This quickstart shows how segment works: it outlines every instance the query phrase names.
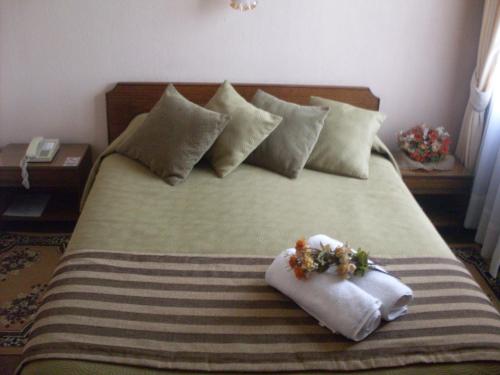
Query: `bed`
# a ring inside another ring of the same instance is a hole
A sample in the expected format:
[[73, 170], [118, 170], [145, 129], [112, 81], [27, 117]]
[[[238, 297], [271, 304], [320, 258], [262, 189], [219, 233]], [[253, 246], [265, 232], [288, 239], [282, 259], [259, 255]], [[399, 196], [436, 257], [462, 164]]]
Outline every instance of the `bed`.
[[[224, 179], [217, 178], [207, 163], [201, 162], [182, 185], [171, 187], [139, 163], [113, 152], [113, 147], [134, 117], [149, 111], [165, 89], [166, 84], [121, 83], [107, 94], [108, 135], [111, 147], [97, 163], [85, 194], [83, 209], [67, 251], [68, 256], [90, 249], [135, 254], [164, 254], [233, 257], [272, 257], [291, 245], [297, 237], [325, 233], [368, 250], [373, 255], [391, 264], [391, 259], [402, 260], [407, 259], [433, 270], [440, 261], [448, 273], [468, 273], [458, 265], [452, 253], [405, 186], [390, 153], [378, 138], [374, 144], [370, 161], [370, 179], [362, 180], [323, 173], [305, 169], [297, 180], [292, 180], [245, 163]], [[397, 374], [487, 374], [500, 373], [500, 317], [471, 278], [453, 286], [442, 276], [430, 273], [443, 287], [433, 287], [424, 275], [409, 275], [404, 281], [412, 283], [418, 300], [420, 293], [431, 293], [429, 299], [443, 298], [443, 303], [416, 304], [410, 311], [428, 316], [450, 314], [477, 326], [457, 327], [457, 332], [449, 332], [440, 339], [453, 341], [454, 346], [482, 332], [474, 350], [457, 349], [464, 357], [437, 358], [416, 355], [408, 364], [392, 365], [381, 362], [371, 368], [361, 366], [357, 371], [334, 370], [330, 373]], [[86, 360], [73, 356], [34, 357], [25, 362], [20, 373], [24, 375], [121, 374], [139, 375], [193, 373], [204, 369], [229, 373], [216, 366], [206, 367], [145, 366], [135, 363], [111, 363], [107, 361]], [[306, 104], [310, 94], [341, 101], [377, 111], [380, 101], [366, 88], [310, 86], [234, 85], [240, 93], [249, 100], [258, 87], [285, 100]], [[215, 92], [217, 85], [203, 84], [177, 84], [178, 90], [191, 101], [204, 105]], [[250, 372], [271, 371], [272, 367], [253, 368], [241, 366]], [[430, 317], [426, 322], [431, 330], [440, 322]], [[300, 368], [277, 368], [278, 372], [297, 372]], [[325, 368], [309, 369], [304, 367], [300, 373], [313, 373]], [[473, 300], [480, 303], [471, 307], [466, 304]], [[426, 291], [426, 281], [433, 292]], [[456, 286], [466, 284], [463, 290]]]

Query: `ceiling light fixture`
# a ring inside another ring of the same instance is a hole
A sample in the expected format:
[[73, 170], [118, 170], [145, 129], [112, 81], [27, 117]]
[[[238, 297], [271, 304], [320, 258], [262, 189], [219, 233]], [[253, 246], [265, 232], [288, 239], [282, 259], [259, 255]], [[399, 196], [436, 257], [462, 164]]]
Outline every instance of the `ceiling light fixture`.
[[255, 0], [231, 0], [230, 5], [233, 9], [239, 10], [242, 11], [246, 11], [255, 9], [259, 1]]

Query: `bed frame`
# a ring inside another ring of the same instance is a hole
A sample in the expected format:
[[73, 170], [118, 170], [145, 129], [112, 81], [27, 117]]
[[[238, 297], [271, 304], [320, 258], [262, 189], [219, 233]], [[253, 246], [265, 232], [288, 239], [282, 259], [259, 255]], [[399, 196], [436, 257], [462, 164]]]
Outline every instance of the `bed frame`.
[[[108, 132], [108, 142], [110, 143], [121, 134], [136, 115], [150, 111], [161, 96], [168, 83], [118, 83], [111, 91], [107, 92], [106, 97]], [[300, 104], [309, 104], [309, 96], [319, 96], [344, 102], [371, 110], [378, 110], [380, 100], [366, 87], [316, 86], [260, 84], [235, 84], [234, 86], [243, 97], [250, 101], [258, 88], [261, 88], [267, 92], [282, 99]], [[200, 105], [204, 106], [215, 93], [220, 84], [186, 83], [174, 83], [177, 90], [188, 99]]]

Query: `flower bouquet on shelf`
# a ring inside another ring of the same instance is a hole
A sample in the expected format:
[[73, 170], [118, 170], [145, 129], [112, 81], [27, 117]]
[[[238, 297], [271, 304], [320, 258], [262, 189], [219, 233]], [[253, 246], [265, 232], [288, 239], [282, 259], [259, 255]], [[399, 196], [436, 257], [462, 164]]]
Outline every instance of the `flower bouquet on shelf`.
[[399, 155], [399, 160], [401, 168], [413, 169], [436, 170], [449, 170], [453, 168], [454, 162], [454, 157], [448, 154], [451, 142], [450, 136], [444, 127], [430, 128], [426, 124], [422, 124], [405, 131], [401, 130], [398, 136], [398, 140], [399, 146], [402, 151]]

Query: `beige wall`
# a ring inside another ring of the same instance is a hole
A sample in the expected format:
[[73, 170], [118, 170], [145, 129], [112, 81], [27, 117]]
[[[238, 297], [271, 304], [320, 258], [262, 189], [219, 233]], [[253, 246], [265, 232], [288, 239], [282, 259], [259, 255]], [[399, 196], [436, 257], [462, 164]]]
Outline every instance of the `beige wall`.
[[0, 146], [10, 142], [24, 142], [37, 135], [60, 138], [64, 141], [90, 142], [100, 151], [106, 143], [106, 129], [104, 93], [118, 81], [193, 81], [218, 82], [227, 79], [237, 82], [258, 82], [357, 85], [369, 86], [382, 100], [382, 109], [389, 117], [380, 134], [393, 148], [396, 131], [421, 122], [447, 126], [456, 138], [468, 91], [469, 79], [473, 68], [480, 25], [482, 0], [262, 0], [254, 12], [243, 14], [230, 9], [226, 0], [0, 0]]

